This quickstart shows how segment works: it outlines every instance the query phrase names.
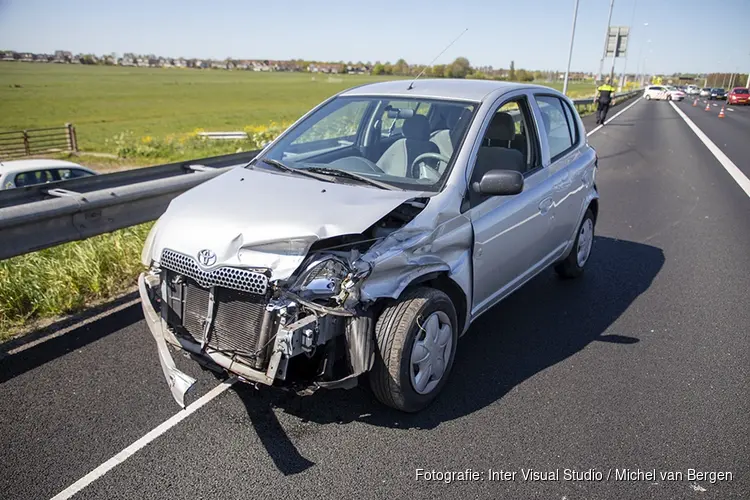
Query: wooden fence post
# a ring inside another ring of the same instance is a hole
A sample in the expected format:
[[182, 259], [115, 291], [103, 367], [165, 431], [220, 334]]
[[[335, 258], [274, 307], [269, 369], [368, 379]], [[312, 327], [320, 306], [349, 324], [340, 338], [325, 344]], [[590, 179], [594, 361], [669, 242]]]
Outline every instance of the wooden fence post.
[[23, 139], [24, 143], [25, 155], [30, 155], [30, 147], [28, 134], [26, 130], [24, 130], [23, 133]]
[[65, 124], [67, 130], [68, 136], [69, 150], [73, 152], [78, 152], [77, 140], [75, 128], [70, 122]]

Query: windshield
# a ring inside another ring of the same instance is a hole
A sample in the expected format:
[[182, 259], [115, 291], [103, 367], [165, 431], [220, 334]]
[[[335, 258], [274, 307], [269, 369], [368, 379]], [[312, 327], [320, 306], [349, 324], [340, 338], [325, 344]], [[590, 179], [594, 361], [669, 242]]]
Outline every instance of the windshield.
[[[337, 182], [366, 185], [354, 176], [335, 175], [337, 170], [352, 173], [399, 188], [435, 192], [440, 190], [448, 174], [458, 147], [473, 117], [476, 105], [471, 103], [413, 98], [364, 97], [336, 97], [318, 109], [306, 119], [287, 132], [265, 153], [264, 158], [280, 162], [293, 169], [308, 169], [335, 176]], [[263, 159], [259, 158], [250, 165], [264, 165]]]
[[745, 88], [740, 88], [742, 89], [735, 89], [734, 92], [736, 94], [746, 94], [750, 93], [750, 91], [749, 90]]

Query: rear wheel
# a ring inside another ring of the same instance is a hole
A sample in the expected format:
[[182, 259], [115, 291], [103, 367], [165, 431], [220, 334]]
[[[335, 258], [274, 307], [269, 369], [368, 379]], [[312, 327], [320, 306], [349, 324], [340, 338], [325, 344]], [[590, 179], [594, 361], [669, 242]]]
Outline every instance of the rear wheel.
[[573, 247], [567, 257], [561, 262], [555, 266], [555, 270], [560, 277], [567, 279], [575, 278], [583, 274], [585, 266], [589, 259], [593, 245], [595, 223], [593, 213], [589, 207], [584, 215], [583, 219], [579, 227]]
[[407, 412], [416, 412], [431, 404], [446, 383], [453, 364], [458, 336], [457, 317], [453, 303], [444, 292], [432, 288], [420, 287], [407, 292], [395, 303], [386, 307], [377, 320], [375, 331], [377, 345], [374, 365], [369, 375], [370, 385], [377, 399], [386, 405]]
[[646, 100], [651, 100], [651, 96], [647, 94], [645, 97]]

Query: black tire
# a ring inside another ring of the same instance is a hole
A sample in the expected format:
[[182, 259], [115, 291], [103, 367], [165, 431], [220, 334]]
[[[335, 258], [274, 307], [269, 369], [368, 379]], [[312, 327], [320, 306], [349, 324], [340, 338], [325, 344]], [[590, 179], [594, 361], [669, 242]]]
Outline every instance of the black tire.
[[571, 279], [579, 277], [584, 272], [585, 266], [590, 259], [591, 249], [588, 255], [582, 266], [578, 264], [577, 253], [581, 233], [581, 229], [588, 219], [591, 221], [592, 235], [592, 250], [593, 248], [593, 242], [595, 225], [595, 221], [593, 213], [589, 207], [586, 211], [577, 231], [575, 241], [569, 253], [565, 259], [557, 264], [554, 268], [557, 274], [564, 279]]
[[[374, 365], [369, 375], [370, 386], [377, 399], [385, 405], [406, 412], [417, 412], [428, 406], [439, 394], [449, 377], [454, 360], [458, 338], [457, 317], [454, 304], [444, 292], [433, 288], [419, 287], [408, 291], [396, 302], [386, 307], [380, 315], [375, 326], [376, 345]], [[414, 343], [420, 330], [419, 324], [436, 311], [442, 311], [449, 319], [452, 330], [452, 349], [441, 379], [433, 390], [425, 394], [418, 393], [411, 384], [411, 354]]]

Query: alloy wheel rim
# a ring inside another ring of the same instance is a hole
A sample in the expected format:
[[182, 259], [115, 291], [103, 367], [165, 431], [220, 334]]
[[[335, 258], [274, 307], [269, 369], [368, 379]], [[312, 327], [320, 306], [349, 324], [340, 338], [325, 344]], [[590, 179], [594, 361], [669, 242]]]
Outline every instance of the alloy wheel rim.
[[452, 352], [453, 345], [452, 330], [451, 324], [447, 314], [442, 311], [435, 311], [423, 321], [418, 323], [419, 330], [415, 338], [410, 357], [410, 376], [413, 389], [419, 394], [427, 394], [433, 391], [440, 382], [447, 369]]

